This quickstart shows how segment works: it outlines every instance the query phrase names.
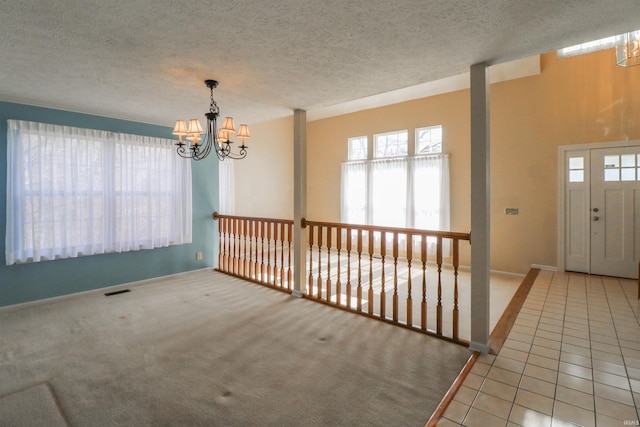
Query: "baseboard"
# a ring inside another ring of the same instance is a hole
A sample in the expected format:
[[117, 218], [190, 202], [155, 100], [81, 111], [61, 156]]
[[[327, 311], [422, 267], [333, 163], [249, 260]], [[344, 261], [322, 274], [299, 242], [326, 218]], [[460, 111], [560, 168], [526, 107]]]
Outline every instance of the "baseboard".
[[536, 268], [540, 270], [556, 272], [558, 271], [558, 267], [556, 266], [551, 266], [535, 264], [531, 264], [531, 268]]
[[27, 307], [32, 307], [77, 296], [86, 294], [111, 292], [126, 288], [144, 285], [159, 279], [184, 275], [204, 270], [213, 271], [213, 267], [206, 267], [204, 268], [186, 271], [167, 275], [154, 277], [137, 281], [124, 283], [100, 288], [93, 289], [77, 292], [46, 298], [15, 304], [0, 307], [0, 311], [4, 311], [10, 309], [19, 309]]

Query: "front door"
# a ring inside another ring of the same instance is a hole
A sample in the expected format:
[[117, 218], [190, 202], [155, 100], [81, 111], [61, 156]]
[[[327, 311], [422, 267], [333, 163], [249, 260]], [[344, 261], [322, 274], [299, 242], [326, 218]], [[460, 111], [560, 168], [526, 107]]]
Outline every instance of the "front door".
[[637, 277], [640, 254], [640, 147], [628, 147], [626, 148], [600, 149], [591, 150], [591, 210], [590, 214], [591, 236], [591, 274], [633, 278]]
[[565, 270], [592, 274], [631, 278], [638, 278], [638, 263], [640, 259], [640, 146], [585, 149], [567, 151], [565, 158]]

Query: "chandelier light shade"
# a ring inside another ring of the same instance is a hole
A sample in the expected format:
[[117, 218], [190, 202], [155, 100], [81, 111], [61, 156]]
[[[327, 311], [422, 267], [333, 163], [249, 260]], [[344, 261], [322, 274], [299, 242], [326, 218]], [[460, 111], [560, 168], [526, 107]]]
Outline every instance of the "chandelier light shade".
[[184, 120], [177, 120], [172, 133], [178, 137], [177, 152], [181, 157], [199, 160], [206, 158], [213, 148], [221, 161], [227, 159], [244, 159], [247, 154], [245, 140], [251, 136], [247, 124], [241, 124], [236, 136], [242, 140], [237, 153], [232, 152], [232, 146], [234, 142], [230, 140], [232, 134], [236, 132], [234, 121], [232, 117], [225, 117], [222, 126], [218, 130], [217, 123], [219, 115], [219, 108], [214, 99], [213, 91], [218, 85], [217, 80], [205, 80], [205, 84], [210, 90], [210, 109], [205, 115], [207, 122], [206, 133], [198, 119], [191, 119], [188, 123]]
[[637, 65], [640, 65], [640, 30], [616, 36], [616, 61], [618, 65], [626, 67]]

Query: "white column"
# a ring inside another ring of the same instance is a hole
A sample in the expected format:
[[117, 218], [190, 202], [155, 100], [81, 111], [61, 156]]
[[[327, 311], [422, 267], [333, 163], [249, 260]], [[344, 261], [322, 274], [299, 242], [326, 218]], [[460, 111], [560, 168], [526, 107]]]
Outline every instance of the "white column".
[[489, 285], [490, 277], [490, 141], [488, 64], [483, 63], [472, 65], [470, 71], [471, 133], [471, 338], [469, 349], [486, 353], [490, 350], [490, 289]]
[[306, 217], [306, 178], [307, 172], [306, 151], [306, 111], [297, 109], [294, 112], [294, 224], [293, 228], [294, 232], [294, 280], [293, 295], [299, 297], [306, 293], [306, 253], [308, 242], [307, 233], [307, 229], [302, 229], [301, 224], [301, 220]]

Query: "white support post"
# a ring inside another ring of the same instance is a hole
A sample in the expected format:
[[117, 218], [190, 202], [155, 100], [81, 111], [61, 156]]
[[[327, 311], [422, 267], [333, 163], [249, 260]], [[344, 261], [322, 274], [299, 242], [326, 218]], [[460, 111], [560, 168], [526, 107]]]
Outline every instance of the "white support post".
[[471, 66], [470, 70], [471, 134], [471, 338], [469, 349], [487, 354], [490, 350], [490, 195], [490, 130], [488, 66], [485, 62]]
[[302, 219], [306, 217], [306, 178], [307, 172], [306, 151], [306, 111], [297, 109], [294, 112], [294, 224], [293, 228], [294, 232], [294, 280], [293, 295], [300, 297], [306, 293], [306, 253], [308, 244], [307, 229], [302, 229], [301, 224]]

